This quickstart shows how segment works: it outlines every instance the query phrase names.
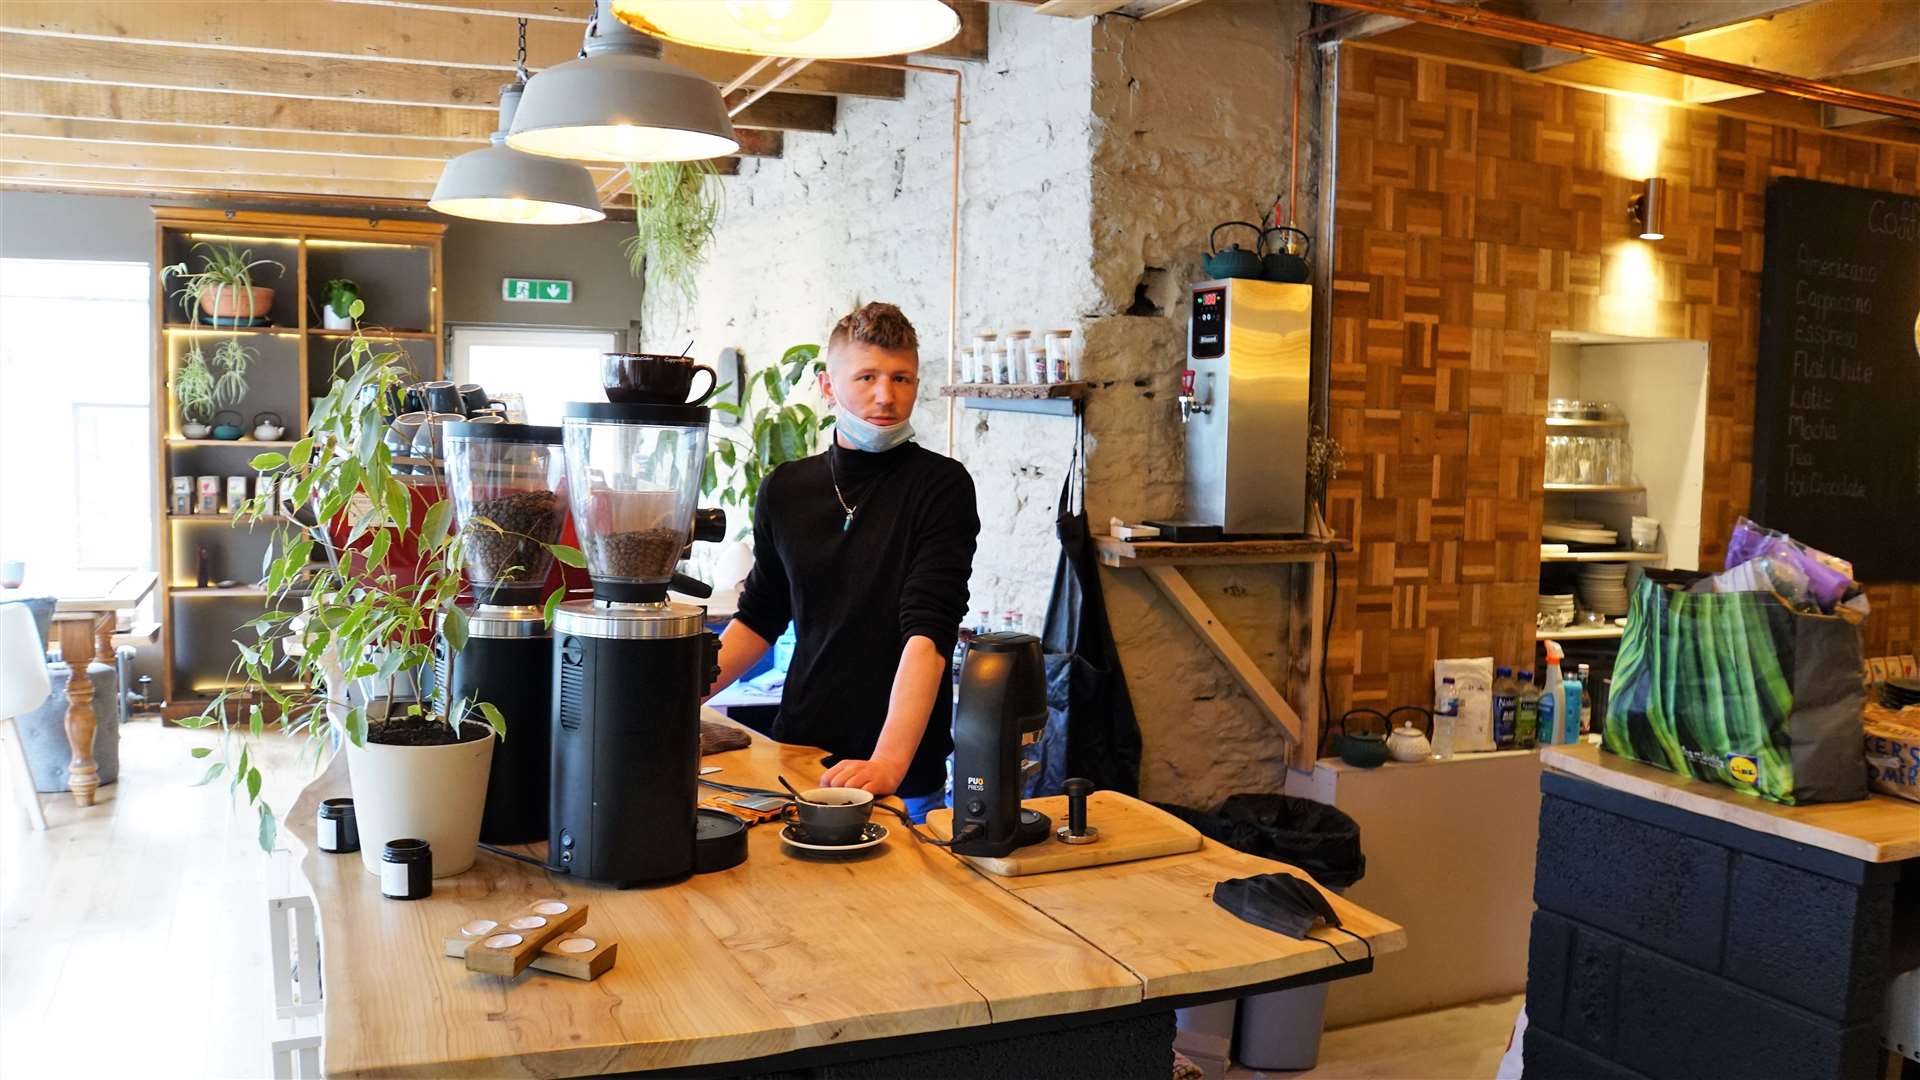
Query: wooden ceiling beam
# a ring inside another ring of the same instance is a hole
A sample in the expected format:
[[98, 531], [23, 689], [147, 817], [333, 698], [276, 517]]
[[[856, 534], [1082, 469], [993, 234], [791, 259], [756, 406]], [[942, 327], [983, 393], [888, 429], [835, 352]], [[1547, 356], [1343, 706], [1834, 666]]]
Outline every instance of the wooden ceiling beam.
[[0, 161], [0, 184], [13, 181], [56, 190], [135, 192], [193, 191], [257, 191], [300, 195], [415, 200], [423, 206], [434, 185], [414, 182], [369, 180], [362, 178], [346, 180], [211, 173], [193, 171], [120, 169], [28, 162]]
[[[1784, 74], [1838, 83], [1840, 78], [1920, 62], [1920, 7], [1912, 0], [1832, 0], [1782, 13], [1774, 18], [1749, 22], [1669, 43], [1687, 54], [1746, 65]], [[1709, 102], [1758, 93], [1750, 88], [1708, 80], [1688, 78], [1685, 99], [1692, 102]]]
[[27, 137], [0, 135], [0, 160], [47, 165], [64, 165], [139, 171], [149, 170], [244, 176], [385, 181], [434, 185], [445, 166], [444, 160], [426, 159], [348, 157], [280, 151], [233, 153], [194, 147], [166, 147]]
[[[1920, 100], [1920, 61], [1900, 66], [1852, 75], [1839, 76], [1831, 80], [1837, 85]], [[1828, 105], [1822, 105], [1822, 125], [1831, 128], [1853, 128], [1880, 123], [1888, 119], [1880, 114]]]
[[[207, 3], [196, 0], [150, 0], [129, 4], [47, 2], [43, 0], [10, 0], [0, 6], [0, 34], [68, 43], [86, 42], [153, 51], [159, 64], [179, 64], [190, 51], [195, 67], [225, 55], [270, 59], [274, 65], [291, 64], [304, 75], [320, 65], [333, 76], [329, 83], [366, 83], [371, 88], [392, 85], [370, 68], [398, 65], [392, 76], [406, 80], [425, 79], [457, 87], [451, 99], [492, 103], [514, 68], [515, 28], [511, 21], [458, 12], [326, 3]], [[904, 95], [904, 72], [823, 62], [809, 66], [782, 85], [790, 92], [898, 99]], [[528, 25], [528, 61], [534, 71], [573, 59], [580, 46], [581, 26], [541, 20]], [[722, 85], [746, 71], [755, 58], [667, 44], [664, 57]], [[37, 47], [29, 40], [13, 41], [9, 53]], [[746, 85], [761, 86], [764, 75]], [[373, 89], [372, 96], [393, 96]]]
[[[524, 17], [529, 19], [530, 48], [534, 26], [543, 23], [570, 26], [576, 46], [586, 21], [584, 14], [589, 5], [587, 0], [572, 0], [568, 2], [542, 2], [538, 0], [334, 0], [338, 3], [382, 7], [403, 7], [410, 10], [443, 11], [484, 18], [489, 17], [505, 19]], [[989, 4], [983, 0], [944, 0], [960, 17], [961, 29], [956, 38], [917, 55], [967, 60], [985, 60], [988, 56]]]
[[[1778, 14], [1810, 3], [1814, 0], [1665, 0], [1621, 3], [1614, 0], [1527, 0], [1520, 14], [1531, 19], [1639, 43], [1658, 42]], [[1521, 68], [1538, 73], [1584, 59], [1580, 53], [1529, 45], [1521, 49]]]

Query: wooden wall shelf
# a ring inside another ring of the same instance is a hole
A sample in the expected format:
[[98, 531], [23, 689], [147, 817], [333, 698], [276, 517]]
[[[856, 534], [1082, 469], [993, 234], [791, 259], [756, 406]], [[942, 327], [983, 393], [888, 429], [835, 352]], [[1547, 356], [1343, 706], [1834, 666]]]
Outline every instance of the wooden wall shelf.
[[1625, 428], [1629, 426], [1628, 421], [1623, 419], [1581, 419], [1548, 417], [1545, 425], [1550, 428], [1594, 429]]
[[[362, 335], [371, 341], [390, 340], [416, 340], [427, 341], [436, 340], [439, 336], [435, 331], [412, 330], [393, 330], [368, 327], [362, 329]], [[344, 339], [352, 336], [352, 331], [309, 328], [306, 333], [313, 336], [328, 339]]]
[[1087, 381], [1072, 381], [1063, 383], [1023, 384], [963, 383], [940, 387], [942, 397], [957, 397], [965, 400], [969, 408], [994, 411], [1011, 411], [1071, 416], [1079, 411], [1090, 387]]
[[1624, 635], [1624, 628], [1610, 624], [1600, 626], [1568, 627], [1555, 630], [1537, 629], [1536, 634], [1536, 641], [1556, 640], [1561, 641], [1594, 640], [1618, 639]]
[[1576, 551], [1558, 554], [1544, 553], [1540, 557], [1542, 563], [1617, 562], [1653, 562], [1664, 561], [1668, 556], [1663, 552], [1609, 551]]
[[1609, 493], [1620, 494], [1645, 492], [1645, 486], [1641, 484], [1585, 484], [1563, 483], [1545, 483], [1544, 490], [1548, 493]]
[[227, 447], [290, 448], [295, 444], [292, 440], [269, 441], [246, 438], [232, 440], [169, 438], [166, 443], [171, 447]]
[[1158, 541], [1125, 541], [1106, 535], [1094, 536], [1100, 562], [1109, 567], [1125, 567], [1151, 564], [1162, 566], [1284, 563], [1317, 561], [1323, 555], [1351, 550], [1351, 541], [1339, 537], [1323, 539], [1287, 538], [1181, 543]]

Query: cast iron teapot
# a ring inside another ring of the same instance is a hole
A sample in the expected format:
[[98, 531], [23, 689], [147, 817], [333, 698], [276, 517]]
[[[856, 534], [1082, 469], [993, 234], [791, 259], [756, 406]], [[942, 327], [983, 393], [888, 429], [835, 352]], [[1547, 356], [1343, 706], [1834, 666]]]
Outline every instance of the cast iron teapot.
[[[1209, 279], [1245, 278], [1258, 279], [1262, 274], [1263, 265], [1259, 251], [1260, 226], [1244, 221], [1228, 221], [1215, 226], [1209, 235], [1208, 251], [1203, 260], [1203, 269]], [[1256, 250], [1248, 250], [1236, 244], [1222, 251], [1217, 248], [1217, 233], [1228, 227], [1243, 227], [1253, 232], [1256, 238]]]
[[[211, 434], [214, 439], [228, 441], [238, 440], [244, 432], [243, 422], [240, 414], [232, 410], [222, 410], [214, 415], [214, 423]], [[231, 420], [222, 419], [231, 416]]]
[[[1331, 734], [1330, 751], [1348, 764], [1360, 768], [1378, 767], [1389, 759], [1387, 735], [1391, 725], [1385, 715], [1373, 709], [1357, 708], [1345, 712], [1337, 723], [1338, 734]], [[1354, 731], [1354, 720], [1367, 716], [1378, 723], [1378, 731]]]
[[[1261, 231], [1260, 248], [1262, 255], [1262, 277], [1270, 282], [1303, 283], [1308, 280], [1310, 273], [1309, 255], [1313, 238], [1301, 230], [1291, 226], [1274, 226]], [[1267, 237], [1277, 233], [1281, 235], [1272, 250], [1268, 250]]]

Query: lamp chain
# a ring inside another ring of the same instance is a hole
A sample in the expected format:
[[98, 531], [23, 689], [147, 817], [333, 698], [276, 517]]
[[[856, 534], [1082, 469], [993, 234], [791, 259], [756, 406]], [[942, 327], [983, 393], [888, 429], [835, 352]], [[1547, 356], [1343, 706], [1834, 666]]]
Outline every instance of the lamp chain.
[[587, 55], [587, 42], [597, 36], [597, 23], [600, 6], [599, 0], [593, 0], [592, 6], [586, 28], [578, 58], [585, 59]]
[[523, 84], [528, 80], [527, 59], [527, 30], [528, 20], [524, 18], [518, 18], [518, 42], [515, 75], [516, 82]]

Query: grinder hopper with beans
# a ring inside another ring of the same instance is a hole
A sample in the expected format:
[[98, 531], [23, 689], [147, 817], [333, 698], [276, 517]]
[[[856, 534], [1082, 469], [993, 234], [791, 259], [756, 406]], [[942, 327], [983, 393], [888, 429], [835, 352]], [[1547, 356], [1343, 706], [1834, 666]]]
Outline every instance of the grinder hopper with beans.
[[554, 615], [549, 864], [590, 880], [624, 886], [683, 877], [696, 869], [696, 818], [700, 701], [717, 673], [718, 637], [705, 629], [704, 608], [670, 599], [667, 589], [702, 598], [711, 588], [675, 571], [694, 540], [724, 540], [724, 514], [695, 508], [706, 460], [709, 409], [701, 406], [642, 402], [569, 404], [563, 420], [567, 502], [592, 583], [593, 598], [561, 604]]

